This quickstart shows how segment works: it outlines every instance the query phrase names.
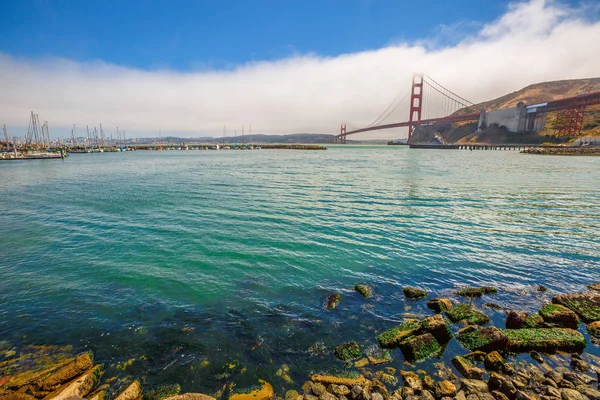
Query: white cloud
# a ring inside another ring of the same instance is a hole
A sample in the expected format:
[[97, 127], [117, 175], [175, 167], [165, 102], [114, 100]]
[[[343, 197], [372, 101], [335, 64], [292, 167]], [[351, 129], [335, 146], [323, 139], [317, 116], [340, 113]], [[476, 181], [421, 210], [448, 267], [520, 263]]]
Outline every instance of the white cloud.
[[[144, 71], [97, 62], [81, 63], [63, 59], [19, 59], [0, 53], [0, 123], [26, 130], [29, 112], [33, 110], [49, 121], [52, 133], [66, 135], [74, 122], [80, 127], [102, 123], [109, 134], [117, 126], [127, 129], [129, 135], [154, 135], [158, 132], [177, 132], [184, 136], [204, 134], [221, 135], [224, 123], [230, 132], [252, 123], [254, 133], [336, 132], [341, 122], [350, 122], [357, 126], [369, 124], [383, 111], [400, 90], [408, 92], [413, 72], [424, 72], [454, 91], [475, 102], [490, 99], [541, 81], [598, 76], [600, 71], [600, 24], [596, 8], [591, 12], [584, 6], [573, 8], [551, 0], [532, 0], [511, 4], [505, 14], [476, 33], [451, 46], [439, 48], [417, 44], [391, 45], [381, 49], [337, 56], [299, 55], [273, 62], [250, 63], [228, 71], [174, 72], [166, 70]], [[384, 138], [402, 136], [398, 131], [379, 131], [358, 136]], [[394, 121], [406, 120], [408, 113], [407, 106], [401, 106], [394, 114]]]

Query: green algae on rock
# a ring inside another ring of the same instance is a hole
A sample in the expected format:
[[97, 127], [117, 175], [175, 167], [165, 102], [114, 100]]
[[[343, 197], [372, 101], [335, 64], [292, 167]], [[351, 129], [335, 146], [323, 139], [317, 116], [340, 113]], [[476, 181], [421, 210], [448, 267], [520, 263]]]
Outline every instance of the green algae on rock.
[[539, 310], [539, 314], [543, 319], [546, 324], [553, 327], [562, 327], [574, 329], [577, 329], [579, 321], [577, 314], [571, 310], [566, 307], [559, 304], [546, 304]]
[[406, 359], [411, 361], [424, 359], [441, 350], [441, 347], [433, 335], [429, 333], [426, 333], [421, 335], [409, 338], [400, 343], [400, 348]]
[[592, 322], [600, 320], [600, 293], [594, 292], [583, 292], [585, 293], [567, 294], [556, 295], [552, 300], [552, 303], [562, 305], [573, 311], [586, 323]]
[[450, 361], [458, 371], [461, 374], [466, 378], [473, 379], [480, 379], [483, 377], [484, 371], [479, 368], [473, 366], [469, 360], [462, 356], [456, 356]]
[[173, 397], [181, 394], [181, 388], [179, 384], [165, 384], [150, 388], [145, 390], [143, 394], [143, 400], [162, 400], [166, 398]]
[[600, 321], [594, 321], [596, 322], [588, 323], [586, 327], [589, 334], [592, 338], [592, 340], [598, 342], [599, 345], [600, 343]]
[[516, 310], [509, 310], [507, 314], [505, 325], [507, 329], [513, 329], [534, 328], [543, 327], [544, 323], [543, 317], [538, 314], [529, 315], [522, 311]]
[[457, 338], [461, 344], [471, 351], [475, 351], [478, 350], [488, 352], [496, 350], [503, 350], [506, 348], [508, 340], [507, 336], [500, 330], [493, 326], [482, 328], [467, 331], [463, 333], [459, 334]]
[[408, 299], [415, 300], [423, 298], [427, 296], [427, 292], [421, 288], [417, 288], [408, 286], [403, 289], [404, 296], [405, 295]]
[[440, 343], [446, 343], [452, 338], [452, 334], [449, 328], [445, 319], [439, 314], [429, 317], [420, 322], [420, 326], [419, 333], [431, 333], [436, 339]]
[[326, 309], [331, 310], [337, 307], [341, 300], [341, 294], [337, 293], [333, 293], [328, 296], [327, 300]]
[[484, 314], [477, 310], [472, 306], [465, 304], [458, 304], [451, 309], [444, 312], [453, 323], [457, 323], [464, 320], [471, 324], [482, 325], [489, 323], [490, 319]]
[[365, 298], [367, 299], [372, 297], [373, 295], [373, 289], [369, 286], [361, 284], [356, 286], [353, 288]]
[[508, 337], [508, 345], [507, 349], [512, 352], [524, 352], [535, 351], [547, 353], [553, 353], [557, 351], [563, 351], [580, 352], [585, 348], [586, 344], [584, 336], [580, 333], [572, 329], [564, 328], [527, 328], [523, 329], [507, 329], [502, 331]]
[[346, 361], [361, 358], [361, 353], [360, 349], [358, 345], [355, 341], [350, 341], [339, 346], [334, 350], [334, 354], [339, 360]]
[[419, 328], [419, 323], [416, 321], [411, 321], [404, 323], [399, 326], [385, 331], [376, 337], [381, 347], [386, 348], [395, 348], [399, 346], [401, 341], [410, 336], [414, 335]]

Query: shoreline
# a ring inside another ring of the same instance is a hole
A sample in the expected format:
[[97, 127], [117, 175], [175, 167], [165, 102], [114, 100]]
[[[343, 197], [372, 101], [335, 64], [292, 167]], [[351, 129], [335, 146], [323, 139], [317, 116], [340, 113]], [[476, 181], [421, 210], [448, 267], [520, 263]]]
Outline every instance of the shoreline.
[[[428, 293], [419, 288], [405, 287], [402, 294], [411, 302], [425, 302], [432, 315], [422, 319], [406, 319], [397, 326], [383, 331], [377, 330], [378, 350], [366, 349], [364, 344], [353, 341], [341, 343], [334, 349], [312, 349], [329, 357], [328, 363], [334, 366], [343, 363], [347, 371], [337, 376], [315, 371], [302, 386], [293, 382], [290, 376], [290, 366], [283, 364], [276, 374], [294, 388], [281, 393], [260, 376], [249, 377], [256, 384], [239, 389], [233, 381], [225, 379], [221, 389], [208, 395], [186, 394], [176, 400], [206, 400], [219, 399], [242, 400], [267, 400], [276, 398], [290, 400], [448, 400], [453, 398], [457, 400], [535, 400], [578, 400], [599, 400], [600, 357], [584, 351], [591, 346], [600, 346], [600, 283], [590, 283], [585, 292], [556, 295], [535, 313], [530, 314], [517, 310], [506, 310], [505, 326], [492, 326], [485, 310], [473, 306], [473, 300], [495, 296], [497, 289], [493, 287], [464, 288], [453, 292], [461, 301], [444, 298], [429, 298]], [[72, 347], [30, 346], [19, 349], [0, 347], [0, 400], [62, 399], [72, 395], [95, 400], [111, 399], [124, 400], [161, 400], [180, 395], [180, 382], [154, 387], [143, 385], [144, 375], [129, 374], [128, 368], [135, 360], [109, 366], [120, 373], [102, 380], [103, 366], [94, 362], [92, 353], [74, 354]], [[438, 359], [435, 374], [415, 369], [419, 360]], [[338, 293], [330, 293], [323, 307], [332, 311], [345, 299]], [[367, 303], [374, 294], [370, 285], [358, 285], [354, 288]], [[405, 358], [406, 370], [389, 366], [396, 354]], [[242, 373], [246, 368], [233, 361], [227, 369]], [[455, 351], [446, 347], [451, 340], [461, 344]], [[443, 362], [442, 357], [448, 350], [451, 362]], [[497, 309], [495, 303], [486, 303], [486, 308]], [[540, 286], [537, 291], [544, 292], [545, 288]]]

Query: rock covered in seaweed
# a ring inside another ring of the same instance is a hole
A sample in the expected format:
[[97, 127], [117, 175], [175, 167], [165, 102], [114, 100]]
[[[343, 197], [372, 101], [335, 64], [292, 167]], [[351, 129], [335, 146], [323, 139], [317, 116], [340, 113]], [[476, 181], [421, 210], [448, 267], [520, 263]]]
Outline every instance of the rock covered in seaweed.
[[466, 321], [471, 324], [482, 325], [489, 323], [490, 319], [484, 314], [476, 309], [472, 306], [467, 304], [460, 304], [453, 307], [449, 310], [444, 312], [453, 323], [457, 323], [462, 321]]
[[483, 294], [496, 294], [497, 290], [495, 287], [487, 286], [485, 287], [471, 287], [458, 290], [454, 292], [455, 295], [469, 298], [482, 297]]
[[556, 295], [552, 300], [552, 303], [562, 305], [573, 311], [586, 323], [592, 322], [600, 320], [600, 293], [596, 292], [583, 292], [585, 293], [567, 294]]
[[381, 347], [386, 348], [395, 348], [399, 346], [401, 341], [405, 340], [404, 339], [413, 335], [418, 331], [419, 327], [419, 323], [416, 321], [409, 321], [402, 324], [397, 327], [389, 329], [378, 335], [377, 339]]
[[334, 350], [334, 354], [339, 360], [346, 361], [361, 358], [361, 353], [360, 349], [358, 345], [355, 341], [350, 341], [339, 346]]
[[467, 348], [472, 351], [478, 350], [488, 352], [494, 351], [495, 350], [500, 351], [505, 349], [507, 345], [508, 339], [507, 335], [503, 331], [493, 326], [482, 328], [467, 331], [458, 335], [458, 340]]
[[580, 352], [585, 348], [586, 344], [584, 336], [577, 331], [566, 328], [528, 328], [524, 329], [507, 329], [502, 332], [508, 337], [507, 350], [514, 352], [524, 352], [535, 351], [548, 353], [552, 353], [561, 350], [561, 351]]
[[429, 317], [420, 322], [419, 331], [423, 333], [431, 333], [436, 339], [440, 343], [446, 343], [452, 338], [452, 334], [449, 328], [445, 319], [439, 314]]
[[372, 287], [362, 284], [354, 286], [356, 287], [353, 288], [359, 293], [366, 299], [373, 297], [373, 291]]
[[507, 312], [507, 316], [505, 324], [507, 329], [511, 329], [534, 328], [543, 326], [544, 321], [542, 317], [538, 314], [529, 315], [522, 311], [516, 310], [511, 310]]
[[275, 394], [272, 385], [265, 381], [266, 380], [259, 379], [259, 387], [255, 388], [247, 393], [235, 393], [230, 396], [228, 400], [271, 400], [275, 399]]
[[341, 294], [337, 293], [333, 293], [327, 296], [326, 309], [331, 310], [337, 307], [341, 300]]
[[400, 348], [402, 352], [407, 360], [420, 360], [426, 358], [439, 351], [441, 347], [433, 335], [429, 333], [424, 334], [409, 338], [400, 343]]
[[566, 328], [577, 329], [579, 322], [577, 314], [566, 307], [559, 304], [546, 304], [539, 310], [539, 314], [547, 325], [553, 327], [562, 327]]
[[427, 296], [427, 292], [424, 290], [420, 288], [410, 287], [412, 286], [408, 286], [403, 289], [404, 296], [405, 295], [408, 299], [413, 300], [415, 300], [423, 298]]

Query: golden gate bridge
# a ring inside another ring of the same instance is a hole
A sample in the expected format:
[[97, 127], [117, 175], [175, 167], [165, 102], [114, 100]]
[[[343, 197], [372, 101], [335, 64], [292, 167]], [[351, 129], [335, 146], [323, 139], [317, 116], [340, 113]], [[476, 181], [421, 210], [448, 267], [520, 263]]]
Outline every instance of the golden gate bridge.
[[[357, 127], [349, 123], [341, 124], [340, 133], [335, 136], [336, 142], [344, 144], [347, 140], [347, 136], [360, 133], [393, 128], [408, 127], [408, 139], [409, 141], [417, 126], [462, 122], [472, 122], [479, 121], [478, 128], [486, 112], [491, 113], [497, 110], [487, 110], [479, 109], [470, 101], [448, 89], [429, 76], [420, 74], [413, 75], [408, 108], [409, 113], [408, 120], [401, 122], [385, 123], [399, 106], [405, 104], [408, 93], [401, 97], [402, 93], [398, 94], [376, 120], [364, 127]], [[560, 136], [576, 136], [581, 133], [586, 106], [600, 104], [600, 92], [594, 92], [571, 97], [530, 105], [524, 105], [523, 131], [535, 131], [545, 128], [546, 114], [550, 112], [557, 112], [556, 125], [556, 134]]]

